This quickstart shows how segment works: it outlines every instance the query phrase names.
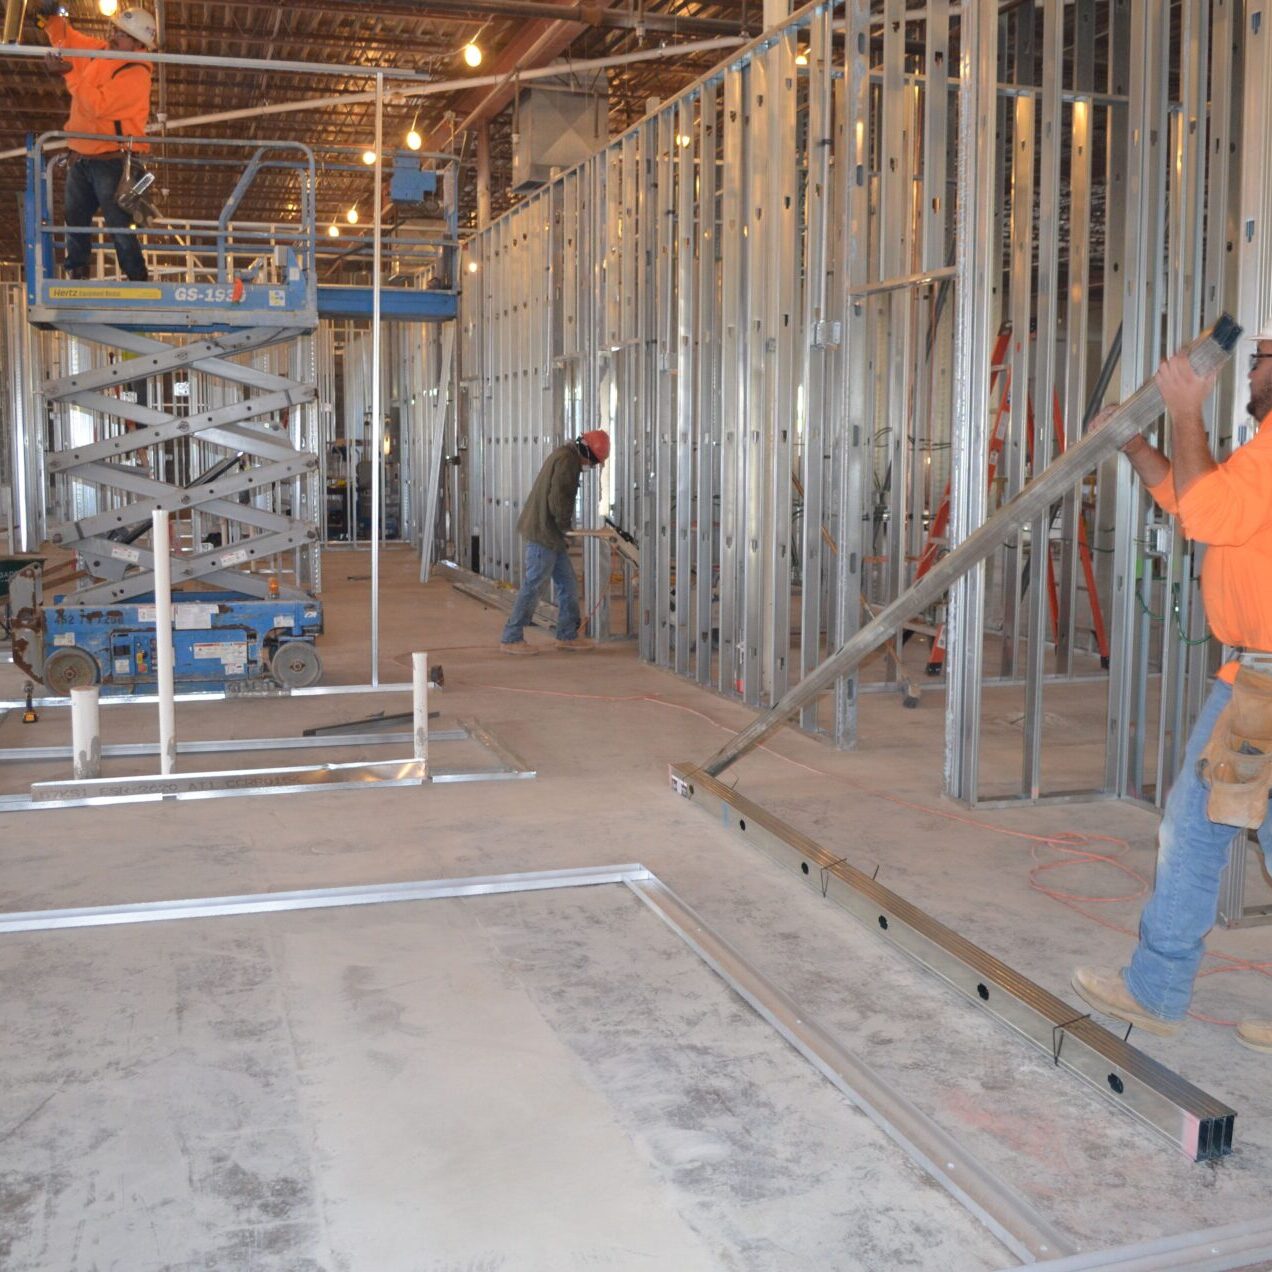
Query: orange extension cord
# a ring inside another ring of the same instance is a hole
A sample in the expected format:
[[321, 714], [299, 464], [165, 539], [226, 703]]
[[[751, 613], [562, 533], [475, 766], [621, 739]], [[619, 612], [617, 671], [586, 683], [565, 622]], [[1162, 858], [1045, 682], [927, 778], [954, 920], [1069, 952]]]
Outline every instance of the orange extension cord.
[[[1007, 828], [947, 809], [914, 802], [806, 764], [762, 745], [758, 749], [799, 768], [834, 781], [841, 781], [862, 793], [908, 809], [1029, 842], [1034, 863], [1029, 873], [1030, 887], [1097, 924], [1136, 940], [1138, 933], [1088, 911], [1082, 906], [1136, 901], [1151, 891], [1148, 879], [1115, 855], [1093, 850], [1092, 845], [1105, 844], [1121, 852], [1129, 850], [1129, 842], [1118, 837], [1070, 832], [1042, 835]], [[1109, 896], [1090, 896], [1046, 886], [1041, 877], [1052, 871], [1083, 864], [1104, 864], [1121, 873], [1134, 884], [1131, 891]], [[496, 689], [502, 692], [616, 703], [635, 702], [651, 703], [691, 714], [724, 731], [734, 734], [737, 730], [715, 720], [700, 710], [651, 695], [601, 695], [518, 687], [478, 682], [477, 687]], [[1272, 979], [1272, 962], [1258, 962], [1207, 949], [1204, 956], [1221, 964], [1199, 972], [1198, 978], [1233, 972], [1255, 972]], [[1239, 1021], [1218, 1019], [1193, 1010], [1189, 1017], [1215, 1025], [1234, 1027]], [[1060, 854], [1059, 859], [1046, 861], [1039, 858], [1043, 846]]]

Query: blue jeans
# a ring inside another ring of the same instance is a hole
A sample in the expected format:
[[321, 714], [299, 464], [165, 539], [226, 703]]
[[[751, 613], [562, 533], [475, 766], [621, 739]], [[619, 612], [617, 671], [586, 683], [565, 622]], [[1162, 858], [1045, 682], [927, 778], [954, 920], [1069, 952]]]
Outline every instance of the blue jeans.
[[558, 617], [555, 635], [558, 640], [573, 640], [578, 634], [580, 619], [577, 580], [567, 552], [554, 550], [534, 542], [526, 542], [524, 577], [510, 616], [503, 630], [502, 642], [510, 644], [523, 641], [523, 628], [531, 622], [542, 591], [550, 576], [555, 586]]
[[[1208, 789], [1196, 775], [1197, 762], [1219, 715], [1231, 699], [1232, 689], [1226, 682], [1216, 681], [1189, 737], [1182, 769], [1169, 793], [1159, 831], [1159, 847], [1154, 891], [1141, 916], [1139, 943], [1124, 974], [1127, 987], [1139, 1003], [1151, 1013], [1169, 1021], [1185, 1017], [1204, 951], [1204, 938], [1216, 920], [1221, 874], [1229, 859], [1229, 847], [1235, 837], [1246, 832], [1208, 820], [1207, 812]], [[1272, 813], [1259, 828], [1259, 840], [1272, 869]]]
[[[71, 163], [68, 171], [65, 194], [65, 213], [67, 226], [91, 226], [94, 214], [100, 208], [106, 227], [128, 229], [132, 218], [115, 202], [115, 193], [124, 168], [123, 156], [82, 156]], [[137, 236], [121, 234], [112, 236], [120, 268], [131, 281], [148, 281], [148, 272]], [[90, 232], [67, 235], [68, 244], [64, 264], [68, 274], [89, 269], [92, 238]]]

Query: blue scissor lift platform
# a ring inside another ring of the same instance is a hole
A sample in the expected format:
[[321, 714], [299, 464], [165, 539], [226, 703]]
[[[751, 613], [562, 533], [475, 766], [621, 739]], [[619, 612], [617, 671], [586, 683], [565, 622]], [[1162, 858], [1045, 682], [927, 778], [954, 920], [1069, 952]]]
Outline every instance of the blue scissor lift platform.
[[[48, 142], [65, 134], [46, 134], [29, 148], [26, 201], [28, 318], [32, 323], [106, 348], [101, 364], [45, 380], [41, 397], [51, 407], [93, 418], [92, 434], [46, 450], [46, 475], [92, 497], [65, 501], [76, 516], [46, 529], [49, 542], [74, 551], [80, 585], [70, 593], [46, 587], [37, 564], [11, 584], [15, 662], [55, 693], [89, 682], [127, 693], [154, 682], [154, 546], [148, 539], [154, 510], [180, 518], [196, 513], [223, 528], [185, 552], [169, 552], [174, 604], [175, 677], [180, 686], [206, 688], [269, 678], [290, 689], [314, 684], [322, 674], [315, 642], [323, 627], [322, 604], [310, 590], [252, 568], [320, 550], [317, 522], [306, 514], [317, 502], [299, 497], [303, 482], [315, 480], [319, 458], [290, 425], [291, 416], [316, 402], [317, 386], [304, 378], [261, 369], [257, 354], [312, 333], [321, 318], [368, 318], [373, 310], [370, 286], [318, 285], [314, 154], [298, 142], [180, 142], [192, 146], [245, 146], [251, 153], [216, 222], [186, 223], [180, 241], [191, 266], [180, 280], [71, 280], [56, 276], [54, 243], [68, 228], [56, 223]], [[282, 226], [238, 228], [233, 219], [255, 177], [272, 168], [287, 168], [299, 178], [297, 220]], [[192, 371], [223, 382], [219, 405], [184, 413], [146, 403], [142, 382]], [[382, 317], [443, 322], [457, 313], [454, 290], [381, 289]], [[177, 468], [170, 458], [179, 448], [191, 479], [181, 484], [158, 477]], [[163, 226], [145, 231], [152, 256]]]

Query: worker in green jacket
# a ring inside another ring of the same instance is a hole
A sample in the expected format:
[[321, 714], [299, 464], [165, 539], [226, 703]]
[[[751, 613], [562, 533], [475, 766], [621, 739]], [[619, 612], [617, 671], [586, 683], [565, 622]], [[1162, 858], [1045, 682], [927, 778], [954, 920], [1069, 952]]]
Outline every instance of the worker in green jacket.
[[523, 580], [501, 638], [501, 651], [513, 655], [533, 655], [539, 651], [524, 640], [524, 627], [531, 621], [542, 590], [550, 577], [555, 585], [558, 614], [555, 636], [557, 649], [572, 651], [594, 648], [594, 642], [579, 634], [580, 618], [577, 581], [568, 555], [567, 533], [572, 527], [582, 471], [603, 465], [610, 452], [610, 438], [605, 430], [593, 430], [555, 449], [544, 463], [525, 502], [516, 528], [526, 541]]

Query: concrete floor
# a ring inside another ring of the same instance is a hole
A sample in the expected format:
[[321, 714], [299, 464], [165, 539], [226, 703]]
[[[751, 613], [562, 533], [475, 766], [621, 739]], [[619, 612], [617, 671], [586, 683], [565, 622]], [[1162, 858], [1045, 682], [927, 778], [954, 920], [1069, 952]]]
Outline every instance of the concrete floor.
[[[5, 1022], [0, 1045], [0, 1267], [7, 1269], [421, 1269], [987, 1269], [1013, 1266], [1013, 1258], [760, 1021], [631, 895], [614, 888], [0, 937]], [[1235, 1155], [1215, 1165], [1190, 1164], [668, 791], [667, 762], [704, 759], [750, 712], [637, 662], [629, 645], [515, 661], [497, 653], [500, 616], [438, 581], [421, 590], [406, 552], [385, 555], [381, 678], [406, 679], [411, 649], [426, 648], [447, 670], [441, 727], [468, 715], [489, 726], [539, 770], [537, 781], [308, 794], [10, 815], [3, 821], [3, 909], [18, 910], [643, 861], [767, 976], [1028, 1197], [1085, 1250], [1262, 1216], [1272, 1167], [1272, 1095], [1267, 1059], [1239, 1048], [1227, 1028], [1196, 1020], [1173, 1041], [1135, 1035], [1139, 1046], [1238, 1109]], [[941, 694], [927, 691], [917, 712], [882, 694], [862, 698], [862, 749], [846, 755], [790, 732], [733, 769], [742, 789], [1063, 997], [1073, 962], [1121, 959], [1138, 900], [1068, 907], [1030, 888], [1031, 852], [1055, 860], [1047, 845], [994, 830], [1121, 836], [1127, 846], [1096, 845], [1151, 877], [1155, 816], [1136, 807], [1102, 803], [970, 814], [940, 799]], [[181, 705], [180, 737], [265, 736], [404, 706], [397, 698]], [[327, 682], [367, 680], [365, 556], [327, 554]], [[1102, 694], [1050, 690], [1052, 764], [1082, 768], [1103, 728]], [[1266, 978], [1245, 971], [1201, 980], [1195, 1006], [1216, 1019], [1272, 1012]], [[985, 769], [1017, 764], [1013, 690], [987, 693]], [[1050, 886], [1089, 896], [1124, 895], [1134, 885], [1106, 864], [1085, 861], [1041, 877]], [[68, 742], [66, 713], [49, 710], [35, 727], [0, 721], [0, 746]], [[1272, 933], [1266, 928], [1213, 934], [1212, 949], [1267, 962]], [[108, 708], [108, 742], [150, 736], [153, 708]], [[63, 773], [57, 765], [0, 768], [0, 790]], [[0, 695], [15, 695], [21, 677], [0, 665]], [[106, 773], [145, 770], [117, 760]]]

